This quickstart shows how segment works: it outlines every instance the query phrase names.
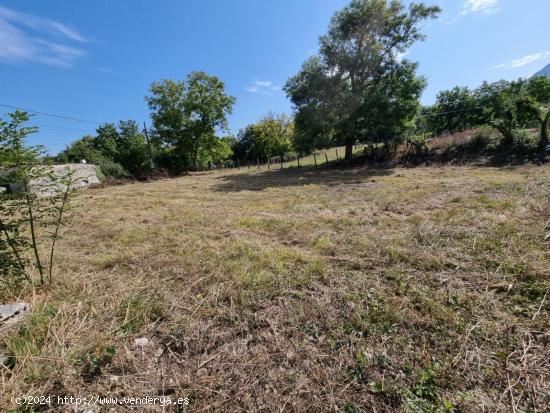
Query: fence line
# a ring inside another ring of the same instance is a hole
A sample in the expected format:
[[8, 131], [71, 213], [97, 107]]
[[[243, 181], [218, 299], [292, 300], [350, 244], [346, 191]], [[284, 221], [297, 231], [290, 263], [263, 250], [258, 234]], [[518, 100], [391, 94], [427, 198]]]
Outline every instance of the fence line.
[[[283, 156], [268, 158], [264, 161], [260, 161], [260, 159], [256, 157], [256, 167], [260, 170], [264, 167], [271, 171], [271, 166], [280, 163], [280, 169], [291, 167], [296, 167], [300, 168], [303, 166], [310, 166], [319, 167], [324, 165], [326, 169], [328, 169], [329, 163], [333, 161], [340, 161], [341, 159], [339, 155], [338, 148], [334, 148], [335, 158], [330, 159], [326, 150], [312, 152], [312, 154], [306, 157], [298, 156], [286, 160]], [[237, 158], [236, 163], [227, 166], [222, 163], [218, 168], [213, 165], [208, 166], [210, 170], [215, 169], [241, 169], [246, 163], [246, 169], [249, 171], [254, 162], [249, 161], [241, 163]], [[303, 164], [299, 163], [302, 159], [313, 156], [313, 164]], [[318, 162], [317, 155], [320, 155], [323, 154], [325, 159], [324, 163]], [[354, 149], [364, 149], [367, 145], [354, 145]], [[295, 166], [290, 164], [296, 162]]]

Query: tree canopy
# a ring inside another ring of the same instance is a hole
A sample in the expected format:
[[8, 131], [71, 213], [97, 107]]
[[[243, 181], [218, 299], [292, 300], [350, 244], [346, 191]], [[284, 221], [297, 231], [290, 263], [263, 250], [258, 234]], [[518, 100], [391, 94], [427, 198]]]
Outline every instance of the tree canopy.
[[236, 154], [239, 160], [255, 160], [257, 159], [266, 160], [277, 156], [282, 157], [293, 150], [294, 125], [291, 119], [285, 115], [277, 115], [270, 113], [263, 117], [259, 122], [249, 125], [244, 129], [240, 131], [238, 139], [234, 145]]
[[[350, 4], [333, 16], [327, 35], [321, 36], [319, 55], [312, 57], [305, 62], [300, 72], [286, 81], [285, 90], [295, 106], [296, 114], [297, 135], [301, 137], [301, 146], [308, 144], [314, 147], [318, 145], [316, 136], [321, 136], [321, 145], [325, 145], [327, 139], [346, 146], [346, 160], [351, 160], [353, 144], [358, 140], [364, 141], [382, 131], [388, 135], [399, 132], [403, 125], [412, 120], [418, 109], [418, 98], [424, 86], [424, 82], [415, 76], [416, 65], [400, 58], [411, 45], [425, 38], [420, 29], [420, 23], [427, 19], [436, 17], [441, 9], [413, 3], [406, 8], [401, 1], [371, 0], [352, 0]], [[385, 114], [390, 114], [394, 121], [386, 122]]]
[[121, 121], [116, 125], [112, 123], [103, 124], [96, 129], [96, 136], [87, 135], [72, 143], [56, 157], [59, 162], [79, 162], [83, 159], [89, 162], [100, 164], [106, 161], [117, 163], [128, 173], [136, 177], [142, 176], [150, 172], [147, 147], [145, 137], [134, 120], [129, 120], [125, 121]]
[[199, 168], [199, 162], [207, 160], [220, 147], [216, 133], [220, 130], [227, 130], [227, 116], [232, 113], [232, 108], [235, 102], [235, 98], [226, 94], [224, 84], [217, 77], [209, 75], [203, 72], [191, 72], [185, 81], [163, 80], [159, 82], [153, 82], [150, 89], [151, 95], [145, 98], [152, 112], [151, 116], [158, 141], [172, 152], [179, 168], [186, 170], [192, 167]]
[[540, 129], [540, 146], [542, 151], [548, 144], [548, 128], [550, 120], [550, 79], [545, 76], [536, 76], [528, 79], [519, 79], [514, 81], [500, 80], [492, 83], [484, 82], [477, 88], [472, 90], [458, 86], [450, 90], [441, 91], [438, 95], [435, 104], [425, 108], [422, 112], [422, 120], [418, 124], [421, 130], [437, 135], [447, 132], [452, 133], [483, 125], [490, 125], [497, 129], [503, 137], [503, 144], [508, 146], [512, 142], [514, 132], [518, 129], [538, 125]]

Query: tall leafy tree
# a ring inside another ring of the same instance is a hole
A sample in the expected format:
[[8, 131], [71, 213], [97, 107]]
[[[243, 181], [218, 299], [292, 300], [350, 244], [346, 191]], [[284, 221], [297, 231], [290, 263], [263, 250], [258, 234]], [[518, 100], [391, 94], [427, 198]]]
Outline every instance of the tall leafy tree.
[[285, 115], [277, 115], [270, 113], [263, 117], [259, 122], [249, 125], [240, 132], [239, 139], [235, 144], [237, 148], [235, 152], [243, 159], [254, 160], [258, 158], [264, 160], [278, 156], [282, 157], [287, 153], [293, 150], [294, 125], [291, 119]]
[[97, 128], [97, 135], [93, 136], [87, 135], [72, 143], [56, 157], [59, 162], [79, 162], [83, 159], [89, 162], [100, 164], [105, 161], [109, 161], [120, 164], [125, 171], [136, 177], [143, 176], [149, 172], [148, 153], [145, 137], [134, 120], [128, 120], [118, 122], [118, 127], [111, 123], [104, 124]]
[[182, 169], [187, 169], [192, 166], [198, 169], [199, 155], [207, 153], [217, 147], [216, 137], [216, 131], [227, 129], [227, 116], [232, 113], [232, 108], [235, 102], [235, 98], [226, 94], [224, 84], [217, 77], [209, 75], [203, 72], [192, 72], [185, 81], [163, 80], [152, 84], [150, 89], [151, 95], [145, 98], [152, 112], [153, 125], [160, 141], [174, 151], [179, 164]]
[[117, 142], [118, 134], [115, 123], [106, 123], [96, 128], [96, 136], [95, 145], [96, 149], [102, 153], [105, 158], [110, 159], [115, 159], [117, 156]]
[[97, 148], [95, 136], [90, 135], [86, 135], [70, 144], [61, 152], [57, 156], [57, 161], [64, 163], [73, 162], [78, 163], [82, 160], [93, 163], [99, 163], [105, 158], [101, 151]]
[[503, 80], [492, 83], [484, 82], [475, 92], [481, 115], [484, 121], [497, 129], [503, 136], [502, 144], [507, 145], [512, 144], [514, 130], [526, 125], [527, 119], [527, 115], [519, 103], [524, 93], [524, 80], [520, 80], [511, 82]]
[[550, 121], [550, 78], [543, 76], [535, 76], [527, 81], [525, 86], [526, 92], [520, 100], [519, 106], [540, 124], [540, 147], [542, 152], [545, 152], [549, 142], [549, 132], [548, 132]]
[[[322, 133], [332, 135], [335, 141], [346, 146], [346, 159], [351, 162], [353, 146], [357, 139], [364, 139], [369, 134], [374, 132], [369, 127], [382, 119], [372, 115], [373, 119], [366, 119], [370, 115], [367, 109], [378, 108], [388, 105], [391, 99], [378, 91], [399, 85], [399, 81], [391, 74], [400, 71], [409, 62], [401, 62], [400, 57], [411, 45], [425, 37], [420, 30], [420, 25], [424, 20], [436, 17], [441, 9], [413, 3], [406, 7], [399, 0], [352, 0], [350, 4], [333, 17], [327, 34], [320, 38], [320, 55], [309, 59], [297, 75], [288, 80], [284, 88], [296, 107], [299, 133], [304, 134], [316, 118], [326, 119], [320, 127]], [[396, 88], [408, 100], [416, 95], [407, 87]], [[410, 81], [411, 77], [404, 77], [399, 80], [405, 82]], [[398, 94], [395, 90], [392, 95]]]
[[477, 106], [478, 103], [474, 94], [469, 88], [458, 86], [452, 89], [439, 92], [436, 98], [436, 102], [431, 108], [431, 113], [427, 114], [427, 127], [435, 134], [440, 134], [446, 132], [453, 133], [460, 132], [477, 125], [483, 120], [478, 117], [479, 109]]
[[118, 130], [116, 136], [116, 154], [114, 161], [122, 165], [124, 169], [133, 175], [138, 177], [150, 172], [150, 168], [148, 156], [148, 150], [146, 140], [137, 123], [133, 120], [120, 121], [118, 125]]

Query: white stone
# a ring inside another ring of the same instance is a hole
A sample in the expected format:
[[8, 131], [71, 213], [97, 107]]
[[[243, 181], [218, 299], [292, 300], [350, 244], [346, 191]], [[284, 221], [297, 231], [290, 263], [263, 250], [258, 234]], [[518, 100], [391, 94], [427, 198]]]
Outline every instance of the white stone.
[[149, 338], [145, 337], [139, 337], [141, 338], [137, 338], [134, 340], [134, 344], [138, 347], [145, 347], [149, 345], [150, 343], [150, 342]]
[[29, 304], [22, 302], [10, 304], [0, 304], [0, 331], [6, 328], [20, 320], [25, 314], [29, 309]]

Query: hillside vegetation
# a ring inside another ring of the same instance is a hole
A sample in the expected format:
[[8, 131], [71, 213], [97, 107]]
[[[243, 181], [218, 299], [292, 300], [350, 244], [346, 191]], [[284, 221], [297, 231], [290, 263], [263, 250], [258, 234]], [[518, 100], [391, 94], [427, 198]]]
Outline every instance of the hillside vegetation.
[[[2, 407], [7, 410], [12, 396], [27, 394], [125, 396], [166, 395], [191, 398], [187, 411], [403, 411], [416, 412], [503, 411], [544, 411], [550, 402], [549, 366], [550, 174], [548, 167], [527, 166], [496, 169], [463, 167], [327, 170], [312, 167], [277, 170], [228, 170], [198, 173], [181, 178], [92, 189], [79, 193], [59, 246], [55, 282], [44, 290], [35, 291], [26, 283], [18, 297], [31, 302], [33, 313], [6, 340], [12, 356], [13, 370], [1, 372]], [[2, 299], [15, 299], [8, 290], [1, 291]], [[158, 405], [149, 411], [165, 411]]]

